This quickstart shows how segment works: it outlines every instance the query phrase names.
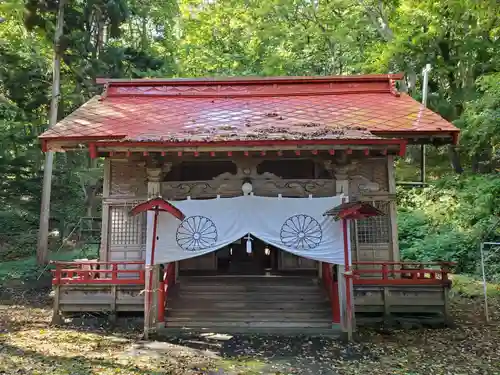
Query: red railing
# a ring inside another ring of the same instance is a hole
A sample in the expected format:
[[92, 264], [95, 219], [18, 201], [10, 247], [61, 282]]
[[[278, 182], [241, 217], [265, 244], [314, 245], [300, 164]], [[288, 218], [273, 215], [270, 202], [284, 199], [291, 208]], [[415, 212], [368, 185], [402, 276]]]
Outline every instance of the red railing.
[[415, 262], [353, 262], [352, 267], [354, 285], [370, 285], [379, 284], [388, 285], [450, 285], [450, 281], [448, 277], [451, 268], [454, 264], [450, 262], [425, 262], [421, 263]]
[[[52, 272], [53, 276], [52, 285], [71, 284], [104, 284], [127, 285], [145, 285], [145, 277], [144, 262], [139, 261], [135, 262], [115, 262], [81, 261], [73, 262], [50, 262], [56, 266]], [[127, 269], [128, 265], [137, 269]]]
[[332, 272], [332, 265], [327, 263], [322, 263], [322, 278], [324, 285], [329, 297], [332, 311], [332, 323], [336, 324], [340, 324], [340, 308], [339, 303], [338, 282], [334, 280]]
[[158, 322], [165, 322], [165, 310], [168, 297], [168, 293], [170, 288], [171, 288], [175, 285], [176, 275], [176, 271], [175, 263], [169, 263], [167, 266], [160, 282], [160, 291], [158, 299]]

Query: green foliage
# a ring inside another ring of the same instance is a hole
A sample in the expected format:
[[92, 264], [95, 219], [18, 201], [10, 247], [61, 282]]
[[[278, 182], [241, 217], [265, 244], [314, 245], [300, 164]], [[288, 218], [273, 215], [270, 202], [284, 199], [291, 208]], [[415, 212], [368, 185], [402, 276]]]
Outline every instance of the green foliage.
[[474, 168], [490, 171], [500, 167], [500, 73], [495, 73], [482, 76], [477, 80], [478, 98], [468, 103], [463, 116], [455, 123], [463, 129], [461, 142], [464, 146], [467, 156], [471, 157], [474, 163], [483, 164], [483, 169], [479, 164]]
[[292, 0], [253, 1], [229, 0], [210, 2], [199, 0], [182, 0], [181, 5], [181, 21], [182, 32], [179, 44], [179, 52], [181, 73], [195, 76], [220, 75], [316, 75], [347, 74], [361, 71], [367, 45], [378, 38], [374, 27], [364, 15], [364, 7], [354, 1], [307, 2]]
[[[22, 282], [29, 282], [37, 279], [42, 276], [48, 276], [53, 266], [39, 266], [36, 261], [36, 257], [32, 256], [26, 256], [25, 258], [17, 260], [5, 261], [0, 261], [0, 285], [4, 282], [8, 282], [15, 280]], [[51, 255], [50, 260], [57, 261], [71, 261], [75, 259], [94, 259], [98, 257], [98, 246], [94, 245], [93, 246], [87, 245], [81, 248], [70, 251], [56, 253]]]
[[[456, 176], [448, 175], [423, 190], [398, 190], [399, 211], [398, 224], [400, 243], [403, 258], [410, 260], [425, 261], [435, 261], [444, 260], [457, 262], [457, 270], [461, 272], [474, 273], [478, 271], [479, 248], [480, 242], [500, 239], [500, 175], [468, 175]], [[500, 273], [492, 270], [490, 274]], [[497, 269], [500, 270], [500, 262]]]
[[[473, 277], [465, 275], [453, 275], [452, 278], [453, 286], [452, 293], [462, 296], [470, 298], [481, 298], [484, 294], [483, 284], [480, 280], [479, 282], [477, 277]], [[494, 297], [498, 298], [500, 295], [500, 285], [493, 283], [487, 283], [487, 289], [486, 289], [488, 297]]]

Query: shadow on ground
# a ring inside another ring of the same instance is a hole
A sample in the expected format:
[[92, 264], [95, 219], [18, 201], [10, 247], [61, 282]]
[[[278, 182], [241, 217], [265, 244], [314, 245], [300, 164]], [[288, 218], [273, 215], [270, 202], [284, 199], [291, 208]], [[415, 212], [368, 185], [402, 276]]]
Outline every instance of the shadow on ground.
[[348, 361], [357, 361], [368, 358], [376, 362], [377, 358], [361, 345], [346, 344], [336, 339], [323, 337], [256, 335], [233, 335], [204, 333], [171, 337], [167, 337], [153, 343], [139, 343], [136, 350], [154, 350], [162, 352], [168, 347], [188, 348], [208, 357], [217, 359], [218, 370], [206, 372], [208, 374], [302, 374], [315, 374], [338, 375], [336, 363]]

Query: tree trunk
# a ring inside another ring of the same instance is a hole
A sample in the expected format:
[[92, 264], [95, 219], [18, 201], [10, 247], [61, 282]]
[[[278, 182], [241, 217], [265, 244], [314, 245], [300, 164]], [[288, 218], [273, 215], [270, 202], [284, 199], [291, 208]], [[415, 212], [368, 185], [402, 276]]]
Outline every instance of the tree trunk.
[[[37, 256], [37, 263], [41, 265], [48, 263], [48, 240], [49, 230], [50, 208], [50, 202], [53, 162], [54, 156], [53, 152], [46, 152], [42, 192], [42, 196], [40, 222], [38, 237]], [[51, 102], [49, 122], [49, 129], [57, 123], [58, 117], [58, 107], [60, 96], [60, 65], [62, 52], [60, 46], [61, 38], [63, 34], [64, 16], [64, 8], [66, 0], [60, 0], [57, 17], [56, 29], [54, 37], [53, 66], [53, 78]]]

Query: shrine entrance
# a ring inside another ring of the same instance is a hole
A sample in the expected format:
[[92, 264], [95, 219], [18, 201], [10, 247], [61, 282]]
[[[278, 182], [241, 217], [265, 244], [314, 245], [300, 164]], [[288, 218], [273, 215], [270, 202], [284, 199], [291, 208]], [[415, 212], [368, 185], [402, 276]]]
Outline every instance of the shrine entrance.
[[223, 248], [215, 253], [217, 261], [217, 274], [261, 275], [272, 273], [278, 271], [278, 254], [279, 250], [271, 247], [264, 242], [252, 236], [252, 248], [251, 252], [247, 252], [247, 239], [245, 237]]

